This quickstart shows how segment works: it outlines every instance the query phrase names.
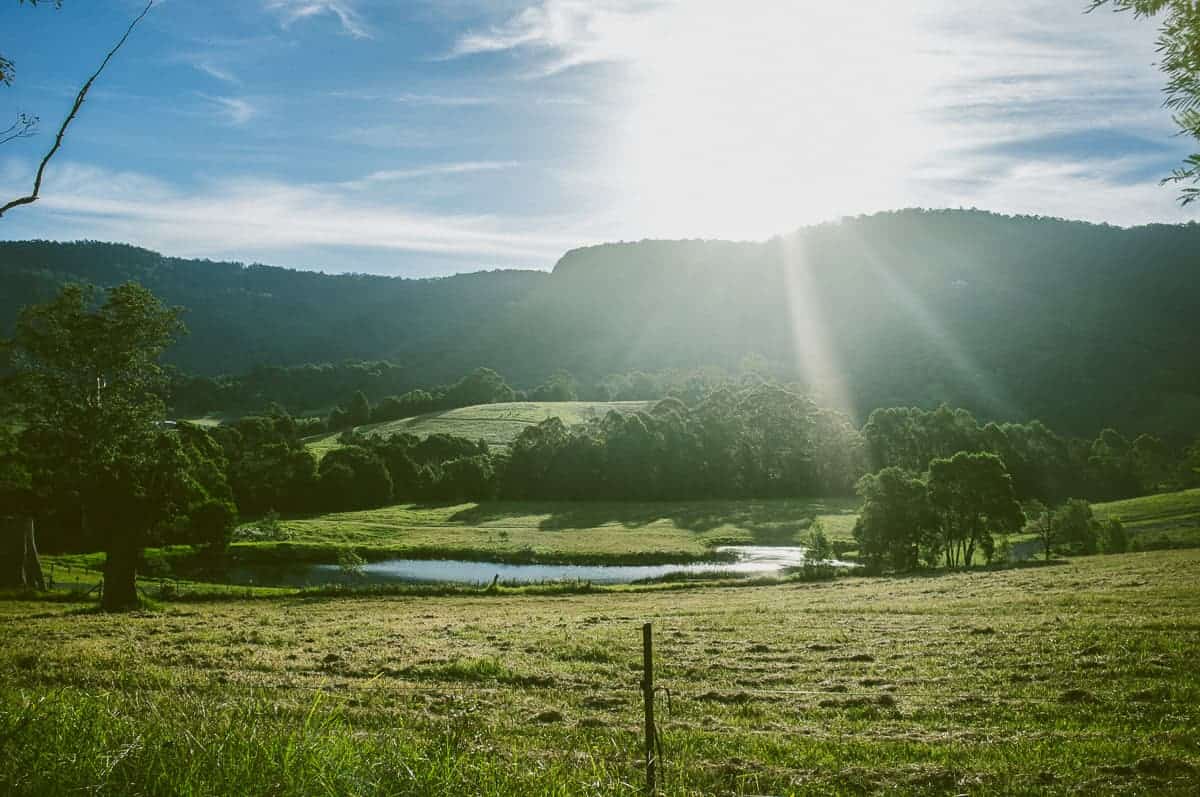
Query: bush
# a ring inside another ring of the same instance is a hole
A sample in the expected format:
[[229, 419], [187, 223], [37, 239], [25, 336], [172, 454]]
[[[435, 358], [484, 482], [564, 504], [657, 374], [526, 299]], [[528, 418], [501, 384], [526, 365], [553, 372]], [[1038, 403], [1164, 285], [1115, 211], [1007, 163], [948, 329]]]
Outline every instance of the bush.
[[[237, 521], [237, 511], [232, 502], [212, 499], [203, 503], [191, 514], [190, 523], [194, 544], [203, 546], [213, 552], [224, 552], [231, 541]], [[276, 517], [275, 524], [279, 525]]]
[[1102, 532], [1102, 548], [1107, 553], [1123, 553], [1129, 550], [1129, 537], [1121, 521], [1114, 518], [1104, 524]]

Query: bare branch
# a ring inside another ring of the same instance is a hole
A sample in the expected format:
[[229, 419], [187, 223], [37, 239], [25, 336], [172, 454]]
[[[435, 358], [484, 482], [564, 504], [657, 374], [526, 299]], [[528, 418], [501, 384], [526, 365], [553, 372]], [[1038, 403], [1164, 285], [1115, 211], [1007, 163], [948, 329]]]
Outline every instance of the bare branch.
[[45, 171], [51, 159], [60, 148], [68, 127], [78, 113], [91, 87], [107, 66], [109, 62], [125, 43], [135, 28], [153, 7], [155, 0], [149, 0], [142, 12], [132, 21], [121, 38], [107, 54], [97, 69], [83, 85], [76, 97], [69, 113], [58, 130], [53, 144], [41, 161], [35, 176], [32, 190], [29, 195], [15, 199], [0, 207], [0, 217], [13, 208], [34, 203], [38, 198]]
[[36, 129], [39, 122], [39, 117], [30, 115], [23, 113], [19, 113], [16, 121], [6, 129], [0, 131], [0, 145], [16, 139], [32, 137], [36, 134]]

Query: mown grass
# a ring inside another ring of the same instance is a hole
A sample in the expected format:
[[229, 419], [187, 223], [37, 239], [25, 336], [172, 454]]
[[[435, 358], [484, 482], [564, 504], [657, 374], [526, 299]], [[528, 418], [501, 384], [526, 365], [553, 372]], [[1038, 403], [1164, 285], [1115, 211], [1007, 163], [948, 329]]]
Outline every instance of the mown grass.
[[1119, 519], [1133, 538], [1134, 543], [1144, 548], [1183, 546], [1200, 546], [1200, 488], [1176, 492], [1145, 496], [1137, 498], [1093, 505], [1095, 516], [1100, 520]]
[[[610, 411], [630, 413], [649, 408], [654, 402], [625, 401], [621, 402], [517, 402], [477, 405], [426, 414], [400, 420], [358, 426], [355, 430], [372, 436], [388, 437], [400, 433], [408, 433], [423, 437], [438, 433], [449, 434], [474, 440], [482, 440], [492, 447], [505, 448], [526, 428], [553, 417], [560, 417], [567, 426], [580, 424], [594, 418], [601, 418]], [[305, 444], [319, 457], [338, 446], [338, 432], [309, 438]]]
[[0, 794], [374, 794], [599, 795], [640, 793], [640, 623], [655, 623], [657, 682], [671, 689], [670, 711], [661, 700], [663, 794], [1196, 794], [1200, 779], [1200, 551], [1174, 551], [1087, 558], [1045, 567], [886, 579], [853, 578], [818, 584], [560, 594], [291, 598], [167, 605], [160, 610], [112, 617], [52, 602], [0, 602]]
[[801, 545], [807, 538], [814, 520], [819, 519], [831, 540], [850, 541], [858, 501], [851, 499], [809, 499], [667, 502], [489, 502], [442, 506], [404, 504], [373, 510], [332, 514], [282, 523], [291, 538], [288, 542], [238, 544], [234, 554], [246, 556], [296, 556], [329, 561], [330, 552], [349, 545], [370, 558], [467, 558], [497, 561], [631, 564], [711, 559], [715, 546], [737, 544]]

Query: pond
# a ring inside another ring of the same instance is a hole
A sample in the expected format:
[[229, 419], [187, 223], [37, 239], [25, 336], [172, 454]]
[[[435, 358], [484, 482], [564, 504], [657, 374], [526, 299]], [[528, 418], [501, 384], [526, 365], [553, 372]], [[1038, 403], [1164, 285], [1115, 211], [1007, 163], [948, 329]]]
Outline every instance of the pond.
[[443, 583], [488, 584], [496, 577], [507, 583], [537, 583], [561, 581], [586, 581], [598, 584], [628, 583], [678, 574], [772, 575], [804, 563], [804, 548], [773, 546], [723, 546], [715, 550], [736, 556], [736, 561], [648, 565], [511, 564], [464, 560], [430, 560], [396, 559], [367, 563], [356, 573], [346, 573], [338, 565], [302, 563], [288, 565], [272, 564], [232, 566], [225, 577], [230, 583], [247, 585], [304, 587], [331, 584], [379, 585], [402, 583]]

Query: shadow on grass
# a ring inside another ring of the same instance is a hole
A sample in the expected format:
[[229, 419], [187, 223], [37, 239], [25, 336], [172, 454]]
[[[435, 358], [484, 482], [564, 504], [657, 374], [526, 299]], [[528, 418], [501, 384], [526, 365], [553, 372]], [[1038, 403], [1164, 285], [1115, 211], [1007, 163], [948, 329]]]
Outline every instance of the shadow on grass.
[[471, 526], [530, 516], [544, 516], [537, 525], [539, 529], [548, 531], [581, 530], [613, 525], [629, 529], [643, 528], [663, 521], [686, 531], [705, 533], [727, 526], [746, 531], [756, 545], [787, 544], [795, 541], [795, 534], [807, 529], [817, 515], [853, 515], [857, 510], [857, 501], [853, 499], [779, 499], [775, 500], [730, 500], [655, 502], [584, 501], [570, 502], [522, 502], [488, 501], [458, 511], [449, 517], [450, 522]]

